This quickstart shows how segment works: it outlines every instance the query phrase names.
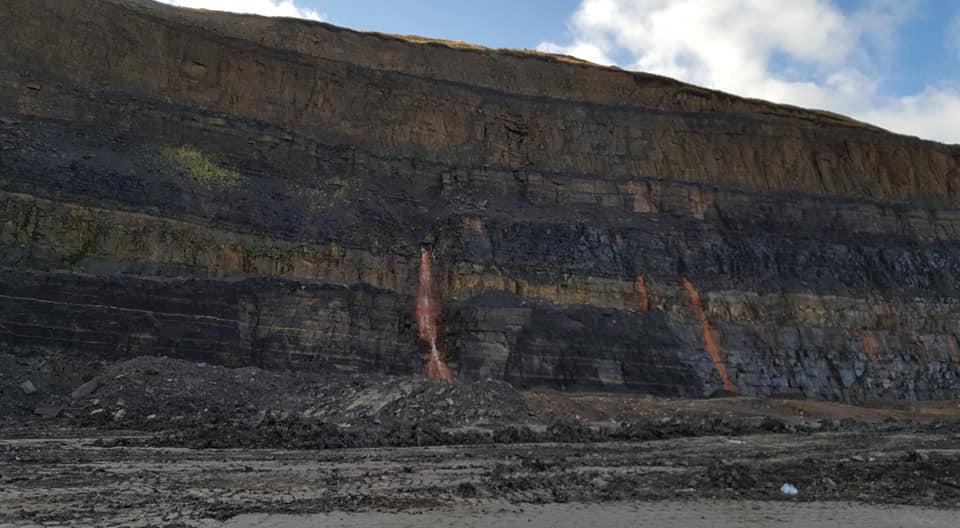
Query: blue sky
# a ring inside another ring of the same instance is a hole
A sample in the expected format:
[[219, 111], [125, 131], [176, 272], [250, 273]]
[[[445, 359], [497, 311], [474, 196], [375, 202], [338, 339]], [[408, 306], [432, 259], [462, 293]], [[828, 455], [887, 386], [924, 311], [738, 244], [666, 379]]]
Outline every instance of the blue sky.
[[404, 1], [399, 0], [300, 0], [304, 6], [311, 6], [324, 14], [331, 23], [358, 29], [404, 34], [411, 34], [456, 40], [461, 40], [496, 48], [535, 48], [540, 42], [565, 39], [569, 34], [566, 28], [567, 20], [580, 3], [576, 0], [531, 0], [527, 1], [493, 0], [481, 2], [461, 2], [438, 0]]
[[689, 82], [747, 96], [839, 112], [900, 132], [946, 142], [960, 143], [960, 0], [492, 0], [468, 2], [429, 0], [161, 0], [168, 3], [212, 9], [254, 12], [267, 15], [314, 18], [357, 29], [461, 40], [488, 46], [541, 50], [575, 55], [595, 62], [663, 74]]

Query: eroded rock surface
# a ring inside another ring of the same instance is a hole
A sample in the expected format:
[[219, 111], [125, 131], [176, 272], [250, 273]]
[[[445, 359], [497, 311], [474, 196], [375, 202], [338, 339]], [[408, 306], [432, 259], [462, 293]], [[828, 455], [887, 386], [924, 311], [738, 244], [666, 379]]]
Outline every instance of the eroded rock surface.
[[654, 76], [598, 67], [570, 59], [363, 33], [310, 22], [183, 10], [143, 0], [7, 0], [0, 5], [0, 339], [13, 349], [92, 353], [112, 359], [158, 354], [235, 366], [413, 374], [422, 372], [430, 346], [419, 338], [415, 310], [422, 242], [431, 246], [439, 346], [459, 379], [504, 379], [517, 386], [583, 387], [701, 397], [723, 390], [756, 395], [790, 394], [822, 399], [953, 398], [960, 393], [960, 148], [895, 135], [836, 115], [742, 99]]

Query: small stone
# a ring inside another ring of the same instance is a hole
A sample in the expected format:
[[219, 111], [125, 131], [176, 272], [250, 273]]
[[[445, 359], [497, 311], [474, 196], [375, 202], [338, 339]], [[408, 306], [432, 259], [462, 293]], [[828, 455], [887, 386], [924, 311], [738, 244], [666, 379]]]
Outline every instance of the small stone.
[[126, 413], [125, 409], [120, 409], [114, 413], [113, 418], [114, 421], [119, 421], [123, 419], [125, 417]]
[[55, 402], [44, 402], [37, 405], [34, 410], [34, 413], [44, 418], [49, 419], [57, 417], [63, 411], [63, 405]]
[[94, 393], [99, 387], [100, 383], [98, 379], [94, 377], [94, 379], [87, 382], [83, 384], [73, 391], [71, 398], [75, 401], [88, 396]]
[[36, 386], [29, 379], [20, 384], [20, 387], [24, 394], [28, 395], [32, 395], [38, 392]]

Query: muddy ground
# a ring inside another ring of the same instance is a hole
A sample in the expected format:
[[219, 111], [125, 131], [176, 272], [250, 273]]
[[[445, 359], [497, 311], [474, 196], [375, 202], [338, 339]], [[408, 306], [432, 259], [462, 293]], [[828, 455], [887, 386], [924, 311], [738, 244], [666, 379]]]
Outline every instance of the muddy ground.
[[[678, 510], [710, 521], [710, 513], [747, 505], [762, 518], [812, 522], [802, 508], [835, 512], [837, 520], [898, 519], [884, 508], [940, 527], [944, 510], [960, 509], [960, 404], [953, 402], [872, 402], [859, 405], [737, 397], [704, 400], [677, 400], [625, 394], [573, 394], [548, 391], [518, 392], [503, 383], [434, 382], [415, 378], [348, 375], [325, 376], [224, 368], [159, 358], [143, 358], [117, 363], [63, 364], [64, 359], [0, 354], [0, 405], [5, 418], [0, 429], [0, 525], [83, 526], [307, 526], [335, 519], [358, 525], [404, 525], [402, 516], [416, 515], [432, 525], [431, 516], [470, 525], [526, 523], [558, 516], [569, 521], [594, 519], [597, 511], [623, 513], [624, 526], [640, 510], [655, 527], [657, 516], [695, 526], [694, 519], [670, 517]], [[794, 498], [780, 492], [785, 482], [800, 489]]]

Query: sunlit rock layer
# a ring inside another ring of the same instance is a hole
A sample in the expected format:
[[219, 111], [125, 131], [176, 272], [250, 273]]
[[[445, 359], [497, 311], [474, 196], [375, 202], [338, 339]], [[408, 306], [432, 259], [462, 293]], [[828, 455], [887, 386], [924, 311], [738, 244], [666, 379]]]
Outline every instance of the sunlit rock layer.
[[[0, 5], [0, 339], [7, 349], [91, 353], [111, 358], [161, 354], [224, 364], [303, 369], [422, 374], [439, 357], [458, 379], [500, 378], [518, 385], [703, 396], [724, 392], [847, 400], [878, 398], [930, 399], [960, 397], [960, 148], [896, 135], [837, 115], [745, 99], [642, 73], [631, 73], [537, 53], [486, 50], [465, 44], [361, 33], [312, 22], [185, 10], [142, 0], [4, 0]], [[432, 330], [425, 331], [417, 312], [425, 288], [430, 296]]]

